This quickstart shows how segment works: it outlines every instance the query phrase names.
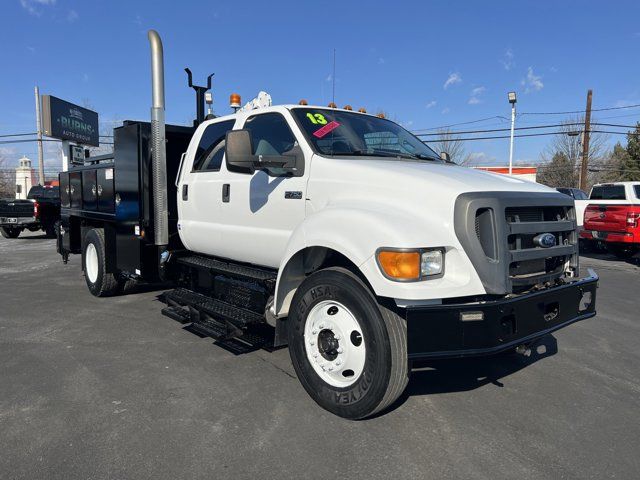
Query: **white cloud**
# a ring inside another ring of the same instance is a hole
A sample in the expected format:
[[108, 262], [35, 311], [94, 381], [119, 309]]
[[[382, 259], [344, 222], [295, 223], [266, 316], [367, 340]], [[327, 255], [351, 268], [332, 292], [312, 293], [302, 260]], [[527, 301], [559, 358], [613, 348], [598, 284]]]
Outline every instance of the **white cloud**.
[[383, 65], [381, 64], [385, 64], [385, 59], [383, 57], [379, 57], [378, 60], [378, 64]]
[[432, 100], [426, 104], [426, 108], [429, 109], [435, 106], [436, 106], [437, 102], [438, 101]]
[[38, 7], [54, 6], [57, 0], [20, 0], [21, 5], [28, 13], [32, 15], [39, 16], [42, 14], [42, 10]]
[[486, 90], [487, 89], [483, 86], [479, 86], [472, 89], [470, 99], [468, 100], [468, 104], [470, 105], [474, 105], [482, 103], [482, 101], [480, 97]]
[[530, 66], [528, 69], [526, 78], [521, 80], [521, 84], [525, 89], [525, 93], [531, 93], [529, 92], [539, 91], [545, 87], [542, 81], [542, 76], [535, 75], [532, 67]]
[[78, 19], [79, 17], [78, 13], [74, 10], [72, 9], [71, 11], [70, 9], [67, 15], [67, 21], [70, 23], [72, 23]]
[[87, 73], [83, 73], [82, 78], [83, 82], [88, 82], [89, 80], [89, 75]]
[[26, 46], [27, 50], [32, 53], [35, 53], [36, 52], [36, 48], [32, 46]]
[[441, 112], [442, 114], [446, 114], [450, 112], [450, 108], [449, 107], [445, 107]]
[[514, 54], [511, 48], [508, 48], [505, 52], [502, 59], [500, 61], [502, 64], [505, 70], [509, 71], [510, 70], [515, 66]]
[[331, 82], [333, 78], [331, 74], [330, 74], [326, 77], [325, 81], [327, 82]]
[[497, 159], [493, 156], [491, 156], [484, 152], [472, 152], [468, 155], [467, 166], [478, 166], [482, 165], [486, 166], [488, 165], [495, 164]]
[[459, 73], [451, 73], [445, 82], [443, 86], [444, 89], [446, 90], [449, 86], [457, 84], [462, 82], [462, 79]]

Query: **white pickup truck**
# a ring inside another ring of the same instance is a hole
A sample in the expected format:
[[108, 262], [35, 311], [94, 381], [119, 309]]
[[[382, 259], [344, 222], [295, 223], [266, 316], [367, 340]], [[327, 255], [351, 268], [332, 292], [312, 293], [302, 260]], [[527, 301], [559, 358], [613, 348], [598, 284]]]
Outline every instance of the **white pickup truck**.
[[[101, 200], [110, 210], [87, 211], [82, 199], [64, 198], [59, 250], [65, 260], [69, 253], [82, 253], [87, 286], [95, 296], [112, 295], [125, 278], [171, 279], [178, 288], [166, 293], [163, 313], [221, 340], [255, 344], [256, 330], [271, 335], [268, 346], [288, 345], [295, 372], [308, 393], [321, 407], [346, 418], [365, 418], [385, 409], [399, 397], [408, 383], [412, 360], [490, 354], [525, 347], [550, 332], [595, 315], [596, 274], [579, 279], [575, 212], [572, 198], [540, 185], [448, 164], [407, 130], [390, 120], [350, 110], [302, 104], [251, 109], [201, 122], [194, 132], [181, 127], [166, 126], [155, 118], [151, 125], [132, 121], [115, 130], [114, 162], [84, 167], [61, 176], [61, 187], [90, 178], [105, 179], [103, 191], [110, 191], [114, 201]], [[162, 185], [162, 169], [166, 168], [167, 188]], [[91, 191], [78, 183], [78, 191]]]

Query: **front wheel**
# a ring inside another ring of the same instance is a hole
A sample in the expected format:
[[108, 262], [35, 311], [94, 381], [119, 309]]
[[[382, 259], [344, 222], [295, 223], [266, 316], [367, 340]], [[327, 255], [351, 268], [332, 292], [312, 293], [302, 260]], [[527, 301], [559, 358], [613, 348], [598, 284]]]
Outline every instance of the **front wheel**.
[[21, 231], [20, 229], [8, 227], [0, 227], [0, 234], [5, 238], [10, 239], [14, 239], [18, 237], [20, 235]]
[[406, 323], [402, 318], [378, 303], [368, 288], [356, 275], [345, 269], [336, 267], [319, 271], [308, 277], [296, 291], [288, 320], [288, 340], [291, 359], [296, 373], [304, 388], [317, 403], [328, 411], [345, 418], [360, 419], [376, 414], [391, 405], [402, 393], [407, 385], [409, 374], [406, 341]]
[[83, 248], [83, 261], [86, 283], [90, 292], [97, 297], [112, 296], [121, 292], [124, 283], [115, 275], [106, 271], [106, 260], [104, 231], [101, 229], [92, 229], [87, 232]]

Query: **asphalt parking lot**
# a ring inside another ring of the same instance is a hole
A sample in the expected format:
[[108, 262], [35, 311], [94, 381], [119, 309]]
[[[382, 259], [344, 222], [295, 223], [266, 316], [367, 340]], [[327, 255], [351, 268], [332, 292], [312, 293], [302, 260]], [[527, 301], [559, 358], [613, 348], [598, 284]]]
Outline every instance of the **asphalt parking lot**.
[[316, 406], [295, 378], [286, 349], [236, 356], [183, 329], [181, 325], [161, 315], [158, 291], [138, 290], [113, 299], [96, 299], [87, 292], [77, 255], [64, 267], [52, 241], [30, 233], [15, 240], [0, 239], [0, 478], [14, 479], [193, 478], [454, 478], [458, 479], [539, 478], [636, 478], [640, 469], [640, 322], [640, 267], [602, 255], [582, 259], [582, 267], [591, 266], [602, 276], [598, 296], [598, 316], [546, 337], [531, 355], [425, 363], [414, 373], [406, 395], [386, 414], [367, 421], [353, 422], [334, 417]]

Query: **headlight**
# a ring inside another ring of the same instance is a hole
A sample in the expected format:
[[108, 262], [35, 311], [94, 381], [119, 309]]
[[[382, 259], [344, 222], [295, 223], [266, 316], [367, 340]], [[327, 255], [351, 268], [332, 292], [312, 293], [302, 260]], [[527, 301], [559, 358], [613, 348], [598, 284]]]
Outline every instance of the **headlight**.
[[438, 275], [443, 272], [444, 262], [444, 253], [442, 249], [436, 249], [432, 250], [428, 250], [421, 253], [421, 273], [422, 277]]
[[395, 281], [417, 281], [441, 275], [444, 270], [444, 248], [422, 249], [404, 249], [380, 248], [376, 255], [377, 261], [380, 268], [384, 275], [388, 278]]

